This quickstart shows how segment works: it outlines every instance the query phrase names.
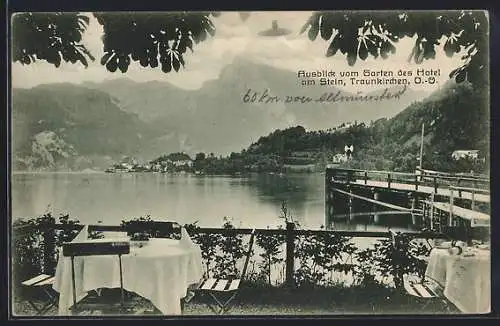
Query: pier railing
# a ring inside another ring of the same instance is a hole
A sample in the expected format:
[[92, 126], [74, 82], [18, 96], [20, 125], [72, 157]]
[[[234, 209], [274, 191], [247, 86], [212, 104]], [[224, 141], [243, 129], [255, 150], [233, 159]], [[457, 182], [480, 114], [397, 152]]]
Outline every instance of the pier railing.
[[[262, 236], [281, 237], [284, 241], [284, 274], [285, 284], [292, 286], [295, 284], [294, 274], [296, 271], [296, 264], [298, 253], [301, 249], [297, 247], [297, 239], [300, 237], [322, 237], [326, 239], [330, 237], [343, 238], [341, 237], [354, 238], [370, 238], [389, 239], [391, 235], [390, 231], [385, 232], [381, 231], [323, 230], [311, 230], [297, 229], [294, 223], [287, 223], [286, 228], [276, 229], [255, 229], [256, 237]], [[60, 239], [58, 231], [66, 234], [66, 241], [70, 241], [84, 226], [80, 224], [45, 223], [41, 225], [26, 225], [13, 227], [12, 234], [14, 242], [18, 239], [35, 232], [41, 235], [40, 244], [42, 257], [40, 257], [43, 265], [40, 272], [50, 273], [54, 273], [56, 264], [55, 255], [57, 244], [55, 239]], [[185, 225], [193, 239], [198, 235], [220, 235], [228, 237], [233, 237], [245, 235], [249, 235], [253, 230], [249, 228], [210, 228], [198, 227], [192, 228]], [[447, 232], [413, 232], [409, 231], [401, 233], [409, 238], [428, 239], [451, 239]], [[96, 232], [127, 232], [122, 226], [114, 225], [104, 225], [98, 224], [88, 226], [89, 233]], [[12, 248], [14, 256], [19, 248]], [[328, 246], [322, 249], [328, 250]]]
[[417, 192], [421, 186], [432, 187], [437, 194], [439, 188], [460, 187], [474, 189], [478, 192], [485, 191], [489, 193], [490, 185], [490, 179], [484, 176], [463, 176], [447, 174], [430, 173], [422, 170], [418, 173], [412, 173], [388, 171], [358, 170], [360, 169], [344, 169], [327, 166], [327, 175], [331, 175], [335, 178], [336, 175], [341, 175], [342, 177], [336, 180], [332, 180], [333, 182], [337, 181], [351, 183], [359, 183], [369, 185], [370, 181], [375, 182], [384, 182], [389, 190], [393, 184], [402, 184], [409, 185]]

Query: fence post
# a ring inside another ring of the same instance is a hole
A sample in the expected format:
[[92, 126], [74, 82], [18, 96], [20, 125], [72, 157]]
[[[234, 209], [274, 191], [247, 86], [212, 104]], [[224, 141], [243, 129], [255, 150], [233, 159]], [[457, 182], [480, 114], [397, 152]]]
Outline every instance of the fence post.
[[55, 248], [55, 242], [56, 238], [55, 231], [55, 219], [51, 219], [50, 221], [45, 222], [41, 225], [43, 232], [43, 270], [45, 274], [52, 275], [55, 271], [55, 262], [54, 258]]
[[390, 189], [391, 181], [391, 175], [389, 172], [387, 180], [388, 184], [388, 188]]
[[437, 195], [438, 187], [437, 182], [437, 178], [435, 175], [433, 178], [434, 187], [434, 191]]
[[294, 263], [295, 257], [294, 253], [295, 251], [295, 224], [292, 222], [287, 222], [286, 225], [286, 277], [285, 282], [286, 286], [291, 288], [295, 286], [294, 277]]
[[367, 183], [368, 177], [367, 172], [368, 171], [364, 171], [364, 180], [365, 186]]
[[450, 196], [449, 201], [450, 199], [449, 206], [449, 219], [448, 226], [451, 227], [453, 226], [453, 211], [454, 201], [453, 192], [453, 188], [450, 188]]
[[392, 262], [394, 270], [393, 272], [394, 282], [395, 286], [397, 290], [401, 291], [401, 290], [403, 286], [403, 270], [401, 264], [402, 257], [401, 244], [401, 240], [399, 236], [395, 235], [390, 235], [391, 237], [394, 236], [394, 242], [392, 242]]
[[415, 190], [418, 190], [418, 175], [415, 175]]

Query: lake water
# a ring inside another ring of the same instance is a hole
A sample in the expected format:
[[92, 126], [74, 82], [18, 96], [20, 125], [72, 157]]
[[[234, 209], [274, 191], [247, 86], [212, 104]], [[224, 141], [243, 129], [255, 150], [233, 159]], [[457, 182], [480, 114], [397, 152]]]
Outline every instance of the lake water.
[[[285, 200], [293, 216], [303, 228], [318, 229], [324, 224], [324, 174], [293, 174], [287, 175], [265, 174], [256, 174], [248, 176], [211, 176], [184, 174], [131, 173], [117, 174], [95, 173], [14, 173], [11, 180], [12, 218], [37, 216], [49, 211], [56, 216], [66, 213], [84, 223], [96, 223], [100, 221], [108, 225], [117, 225], [124, 219], [149, 215], [156, 220], [173, 220], [182, 224], [198, 221], [198, 226], [209, 227], [222, 227], [224, 216], [231, 217], [235, 226], [240, 227], [272, 228], [285, 223], [277, 217], [281, 215], [281, 204]], [[368, 230], [387, 230], [387, 225], [373, 225], [363, 220], [351, 224], [335, 223], [335, 229]]]

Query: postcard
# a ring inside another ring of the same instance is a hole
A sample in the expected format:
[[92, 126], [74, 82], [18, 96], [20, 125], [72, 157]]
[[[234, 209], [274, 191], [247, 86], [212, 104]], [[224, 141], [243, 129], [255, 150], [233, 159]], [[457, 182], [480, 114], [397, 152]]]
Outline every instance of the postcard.
[[491, 305], [490, 246], [490, 171], [489, 13], [481, 10], [383, 11], [65, 12], [18, 12], [11, 16], [11, 251], [11, 317], [56, 318], [63, 316], [151, 316], [155, 317], [284, 315], [323, 316], [398, 314], [489, 314]]

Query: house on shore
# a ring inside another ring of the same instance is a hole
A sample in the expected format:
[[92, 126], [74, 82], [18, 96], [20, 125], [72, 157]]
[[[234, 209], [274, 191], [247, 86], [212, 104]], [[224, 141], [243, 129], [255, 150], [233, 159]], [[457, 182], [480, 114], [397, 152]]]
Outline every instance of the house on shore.
[[452, 154], [452, 158], [456, 160], [463, 159], [467, 159], [467, 158], [475, 160], [479, 159], [479, 150], [455, 150]]

